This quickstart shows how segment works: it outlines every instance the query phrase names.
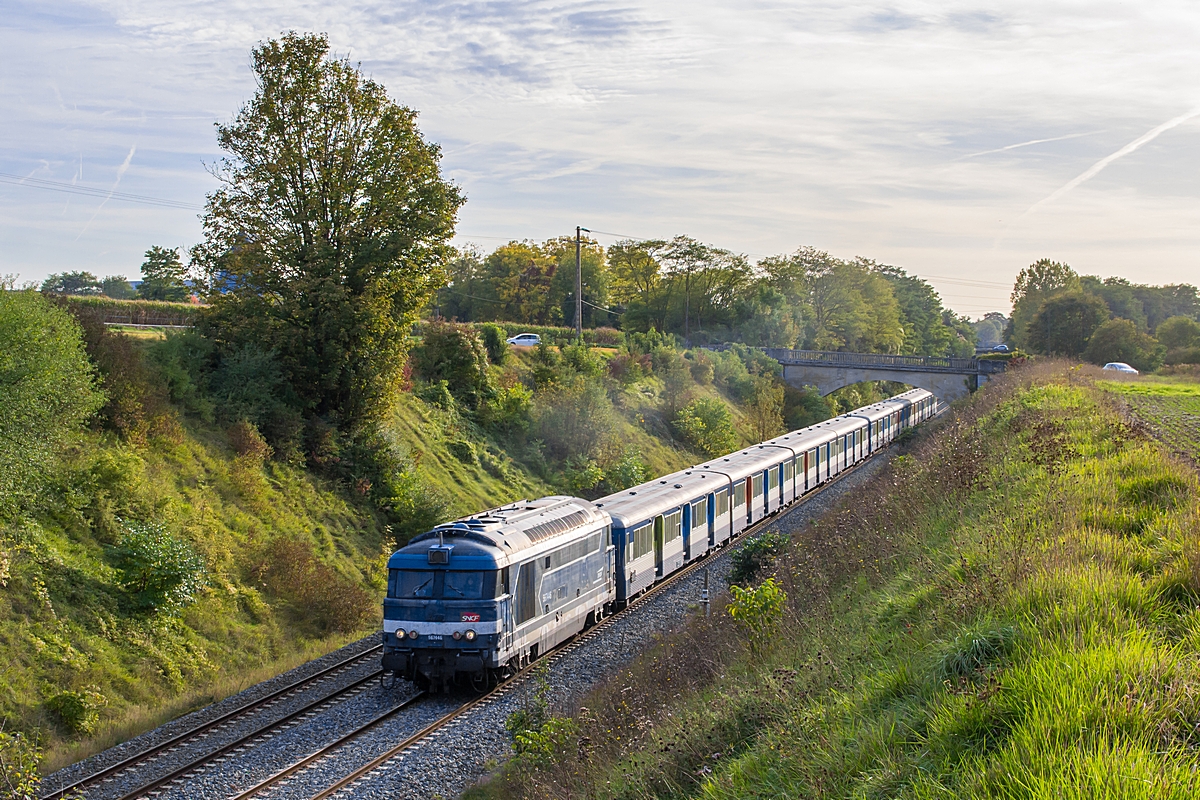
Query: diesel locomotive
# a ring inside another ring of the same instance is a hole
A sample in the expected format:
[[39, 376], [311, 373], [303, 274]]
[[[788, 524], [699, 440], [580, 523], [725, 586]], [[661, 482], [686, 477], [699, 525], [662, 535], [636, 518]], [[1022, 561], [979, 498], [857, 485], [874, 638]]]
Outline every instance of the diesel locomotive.
[[929, 391], [914, 389], [889, 399], [593, 501], [562, 495], [519, 501], [445, 524], [416, 537], [390, 557], [387, 595], [383, 607], [383, 670], [425, 686], [445, 688], [453, 681], [465, 681], [481, 690], [514, 672], [628, 602], [664, 578], [729, 542], [746, 528], [784, 508], [892, 442], [899, 433], [932, 417], [938, 402]]

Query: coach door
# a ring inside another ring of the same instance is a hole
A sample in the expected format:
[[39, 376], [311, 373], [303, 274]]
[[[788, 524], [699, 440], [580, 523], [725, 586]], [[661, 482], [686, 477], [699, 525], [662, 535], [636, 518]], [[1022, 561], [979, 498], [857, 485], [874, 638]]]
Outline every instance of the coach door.
[[664, 519], [663, 515], [657, 515], [654, 520], [654, 536], [655, 562], [656, 574], [661, 577], [664, 573]]

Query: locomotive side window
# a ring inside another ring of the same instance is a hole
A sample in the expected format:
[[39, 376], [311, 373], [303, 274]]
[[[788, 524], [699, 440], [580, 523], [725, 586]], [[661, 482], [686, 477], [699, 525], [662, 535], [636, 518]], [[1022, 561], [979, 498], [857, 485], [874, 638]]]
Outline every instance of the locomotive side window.
[[521, 565], [518, 575], [516, 601], [515, 605], [516, 621], [518, 625], [537, 616], [537, 584], [538, 577], [537, 562], [531, 561]]

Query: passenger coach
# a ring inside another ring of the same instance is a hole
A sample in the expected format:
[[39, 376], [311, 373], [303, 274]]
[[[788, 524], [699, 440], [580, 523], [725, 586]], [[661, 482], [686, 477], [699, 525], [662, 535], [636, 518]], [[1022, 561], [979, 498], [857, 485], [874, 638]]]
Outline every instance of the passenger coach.
[[937, 411], [937, 399], [927, 390], [916, 389], [595, 501], [559, 496], [514, 503], [440, 526], [417, 537], [390, 557], [388, 591], [384, 604], [384, 670], [427, 686], [447, 686], [453, 679], [466, 677], [478, 688], [515, 671], [666, 578], [892, 442], [901, 431], [931, 418]]

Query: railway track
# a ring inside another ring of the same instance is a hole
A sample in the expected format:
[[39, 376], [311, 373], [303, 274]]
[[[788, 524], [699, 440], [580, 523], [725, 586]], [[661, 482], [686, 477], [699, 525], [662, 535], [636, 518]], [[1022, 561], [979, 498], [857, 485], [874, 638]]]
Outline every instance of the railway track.
[[[226, 726], [258, 709], [268, 707], [326, 677], [333, 676], [369, 658], [377, 658], [382, 648], [378, 646], [339, 662], [314, 675], [285, 686], [257, 700], [42, 796], [42, 800], [58, 800], [84, 792], [90, 787], [117, 779], [124, 772], [154, 761]], [[349, 685], [326, 694], [276, 720], [263, 724], [241, 737], [193, 759], [122, 794], [113, 796], [110, 800], [129, 800], [162, 794], [210, 766], [215, 765], [365, 689], [383, 673], [377, 670]], [[484, 694], [461, 705], [410, 734], [309, 797], [313, 800], [349, 797], [357, 785], [404, 758], [407, 751], [473, 711], [501, 701], [528, 681], [533, 665], [528, 665], [513, 677]], [[427, 701], [432, 696], [423, 692], [377, 714], [332, 741], [245, 790], [226, 795], [233, 800], [270, 796], [315, 767], [337, 757], [340, 749]], [[631, 601], [625, 609], [610, 615], [535, 662], [552, 665], [599, 637], [611, 625], [627, 617], [656, 596], [704, 568], [727, 546], [700, 558]], [[871, 457], [846, 470], [793, 505], [764, 518], [745, 530], [734, 542], [745, 541], [782, 516], [825, 493], [875, 459]]]
[[[325, 788], [309, 796], [309, 800], [325, 800], [351, 797], [356, 784], [393, 765], [410, 749], [474, 710], [496, 703], [522, 686], [530, 677], [532, 664], [513, 677], [484, 694], [451, 711], [393, 745], [377, 756]], [[623, 619], [654, 597], [707, 566], [712, 557], [728, 548], [723, 548], [699, 559], [648, 590], [630, 602], [626, 608], [607, 617], [537, 661], [536, 665], [549, 664], [552, 669], [555, 662], [565, 658], [603, 633], [609, 625]], [[836, 477], [788, 508], [764, 518], [744, 531], [734, 542], [745, 541], [791, 510], [824, 493], [873, 459], [867, 459], [841, 473]], [[319, 759], [333, 757], [337, 748], [375, 726], [378, 721], [371, 721], [356, 731], [294, 766], [310, 765]], [[274, 785], [274, 776], [233, 800], [246, 800]], [[296, 773], [294, 768], [279, 773], [279, 779], [283, 780]]]
[[[296, 680], [261, 697], [135, 753], [119, 761], [64, 784], [40, 796], [42, 800], [56, 800], [88, 794], [88, 790], [118, 780], [128, 772], [153, 764], [193, 744], [216, 735], [256, 712], [267, 710], [325, 680], [335, 678], [368, 660], [378, 658], [383, 646], [377, 645], [365, 651], [340, 660], [307, 677]], [[251, 741], [317, 710], [364, 686], [381, 674], [377, 669], [372, 674], [349, 685], [327, 693], [278, 719], [258, 726], [250, 733], [188, 762], [185, 766], [137, 785], [135, 789], [116, 796], [121, 800], [129, 800], [148, 794], [233, 751]]]

